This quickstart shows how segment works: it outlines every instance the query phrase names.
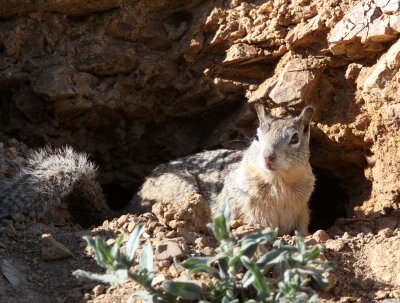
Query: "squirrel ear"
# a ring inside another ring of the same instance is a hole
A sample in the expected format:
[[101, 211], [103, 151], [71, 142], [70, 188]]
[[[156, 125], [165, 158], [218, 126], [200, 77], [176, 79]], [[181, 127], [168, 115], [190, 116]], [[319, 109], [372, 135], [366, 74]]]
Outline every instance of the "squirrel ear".
[[257, 102], [255, 102], [254, 107], [256, 111], [258, 118], [260, 122], [260, 124], [267, 122], [269, 117], [266, 113], [264, 105], [259, 101]]
[[299, 117], [305, 127], [305, 132], [308, 131], [308, 127], [310, 123], [314, 112], [314, 108], [311, 106], [306, 106], [302, 111]]
[[311, 106], [306, 106], [302, 111], [300, 115], [299, 116], [305, 125], [306, 124], [310, 124], [314, 111], [314, 108]]

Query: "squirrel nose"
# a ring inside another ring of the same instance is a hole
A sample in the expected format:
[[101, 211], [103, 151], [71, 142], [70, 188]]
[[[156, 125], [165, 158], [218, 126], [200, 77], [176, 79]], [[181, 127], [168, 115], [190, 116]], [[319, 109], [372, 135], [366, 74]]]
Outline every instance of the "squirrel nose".
[[264, 155], [265, 159], [267, 162], [268, 163], [273, 163], [276, 159], [276, 155], [273, 153], [269, 154], [266, 154]]

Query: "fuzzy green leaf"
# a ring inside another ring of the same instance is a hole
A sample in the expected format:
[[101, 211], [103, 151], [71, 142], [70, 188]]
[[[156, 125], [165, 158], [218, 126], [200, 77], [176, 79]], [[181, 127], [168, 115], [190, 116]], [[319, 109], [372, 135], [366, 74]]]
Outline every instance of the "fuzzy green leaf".
[[201, 299], [204, 293], [204, 292], [201, 287], [196, 284], [188, 282], [173, 281], [167, 280], [162, 283], [162, 286], [166, 292], [174, 296], [179, 297], [177, 296], [187, 299], [191, 300], [195, 300], [197, 301]]
[[106, 267], [104, 263], [100, 262], [101, 259], [100, 254], [96, 246], [96, 243], [94, 238], [87, 236], [83, 236], [83, 238], [92, 249], [94, 253], [95, 257], [95, 259], [98, 265], [102, 267]]
[[299, 235], [297, 231], [296, 234], [296, 245], [300, 253], [303, 254], [306, 252], [306, 246], [304, 242], [304, 239], [300, 236]]
[[99, 261], [103, 264], [107, 266], [111, 266], [113, 264], [113, 260], [111, 252], [111, 247], [101, 238], [97, 236], [96, 235], [95, 240], [96, 249], [99, 255]]
[[222, 279], [226, 279], [225, 278], [230, 275], [228, 275], [228, 270], [229, 268], [228, 263], [229, 259], [226, 257], [222, 258], [219, 258], [218, 263], [219, 270], [219, 274]]
[[248, 257], [242, 255], [241, 260], [244, 266], [252, 273], [254, 277], [254, 281], [253, 284], [259, 294], [260, 295], [264, 298], [268, 296], [270, 292], [268, 284], [265, 277], [261, 274], [260, 270], [256, 264], [251, 261]]
[[288, 257], [289, 252], [284, 248], [280, 248], [280, 249], [273, 250], [263, 256], [257, 261], [257, 265], [261, 268], [262, 268], [266, 265], [275, 265], [283, 263]]
[[236, 255], [229, 259], [228, 266], [230, 267], [234, 267], [239, 263], [240, 259], [243, 254], [243, 252], [241, 249]]
[[308, 302], [311, 303], [317, 303], [318, 295], [319, 294], [315, 294], [313, 295], [312, 295]]
[[231, 211], [229, 203], [225, 203], [223, 211], [223, 215], [225, 219], [226, 230], [227, 230], [229, 234], [230, 230], [231, 216]]
[[205, 272], [215, 276], [215, 275], [219, 274], [218, 273], [214, 268], [209, 265], [215, 258], [213, 257], [191, 257], [193, 258], [189, 258], [182, 263], [183, 267], [189, 270], [189, 275], [193, 275], [201, 272]]
[[213, 257], [191, 257], [182, 262], [182, 266], [183, 266], [187, 269], [191, 269], [196, 267], [200, 264], [204, 264], [208, 265], [213, 261], [216, 259]]
[[304, 255], [304, 259], [307, 261], [311, 261], [317, 259], [321, 251], [321, 247], [317, 245], [317, 246], [312, 247], [311, 249], [306, 251]]
[[248, 241], [255, 241], [260, 244], [264, 244], [271, 241], [275, 239], [277, 235], [277, 231], [276, 229], [272, 229], [268, 228], [262, 231], [252, 233], [244, 237], [241, 242], [244, 243], [245, 243]]
[[328, 279], [322, 276], [323, 270], [313, 269], [312, 269], [292, 268], [294, 269], [290, 269], [286, 270], [285, 275], [286, 277], [286, 274], [291, 277], [297, 274], [304, 276], [309, 276], [314, 280], [315, 280], [320, 287], [324, 289], [324, 288], [328, 287], [329, 283]]
[[131, 235], [130, 235], [126, 244], [126, 253], [129, 262], [132, 262], [134, 259], [136, 251], [140, 242], [140, 238], [143, 233], [144, 233], [145, 229], [145, 224], [141, 223], [136, 226]]
[[122, 269], [121, 269], [114, 272], [106, 274], [101, 274], [93, 273], [81, 270], [77, 270], [73, 272], [73, 275], [77, 277], [86, 278], [91, 280], [95, 280], [100, 282], [122, 286], [126, 281], [128, 277], [128, 270]]
[[114, 260], [118, 260], [120, 256], [120, 249], [123, 239], [123, 235], [120, 235], [117, 239], [113, 246], [111, 250], [111, 255]]
[[240, 251], [242, 255], [244, 255], [250, 258], [253, 256], [256, 251], [259, 244], [257, 241], [245, 241], [247, 242], [242, 242], [241, 249]]
[[224, 216], [222, 214], [214, 219], [211, 225], [211, 227], [213, 231], [215, 236], [218, 241], [227, 240], [229, 236], [229, 232], [226, 226], [226, 221]]
[[153, 270], [153, 249], [151, 245], [152, 244], [147, 243], [143, 248], [141, 252], [140, 262], [139, 266], [141, 270], [145, 269], [149, 272], [152, 272]]

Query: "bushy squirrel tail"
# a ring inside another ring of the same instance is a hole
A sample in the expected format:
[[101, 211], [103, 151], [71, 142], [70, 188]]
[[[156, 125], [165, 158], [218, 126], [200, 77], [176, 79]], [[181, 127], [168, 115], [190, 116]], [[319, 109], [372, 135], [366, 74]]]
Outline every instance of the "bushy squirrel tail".
[[111, 211], [108, 207], [100, 185], [97, 179], [97, 168], [94, 163], [89, 160], [87, 154], [75, 152], [71, 147], [56, 148], [58, 149], [47, 147], [31, 153], [28, 157], [26, 166], [17, 175], [3, 186], [0, 192], [0, 219], [18, 213], [23, 213], [36, 218], [44, 217], [48, 212], [53, 210], [65, 201], [72, 216], [72, 219], [86, 226], [99, 221], [110, 215]]

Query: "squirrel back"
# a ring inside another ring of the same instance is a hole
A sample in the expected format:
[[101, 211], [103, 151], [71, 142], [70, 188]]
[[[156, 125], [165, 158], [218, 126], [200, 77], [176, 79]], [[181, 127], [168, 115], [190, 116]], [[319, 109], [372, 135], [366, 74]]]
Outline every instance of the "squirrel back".
[[107, 205], [99, 183], [97, 180], [97, 169], [95, 165], [89, 161], [86, 154], [76, 152], [70, 147], [58, 148], [60, 149], [45, 148], [31, 153], [28, 157], [26, 166], [24, 167], [9, 180], [3, 183], [0, 189], [0, 220], [16, 213], [23, 213], [34, 218], [41, 218], [66, 202], [69, 212], [76, 221], [83, 225], [89, 225], [110, 214], [110, 210]]
[[222, 149], [218, 150], [205, 151], [177, 159], [167, 163], [161, 164], [154, 169], [146, 179], [140, 189], [134, 196], [129, 204], [128, 211], [134, 213], [147, 211], [151, 211], [152, 205], [158, 202], [167, 201], [184, 201], [186, 197], [192, 194], [200, 194], [208, 201], [212, 201], [216, 199], [218, 193], [222, 190], [225, 178], [233, 166], [237, 165], [241, 158], [241, 151], [237, 151]]

